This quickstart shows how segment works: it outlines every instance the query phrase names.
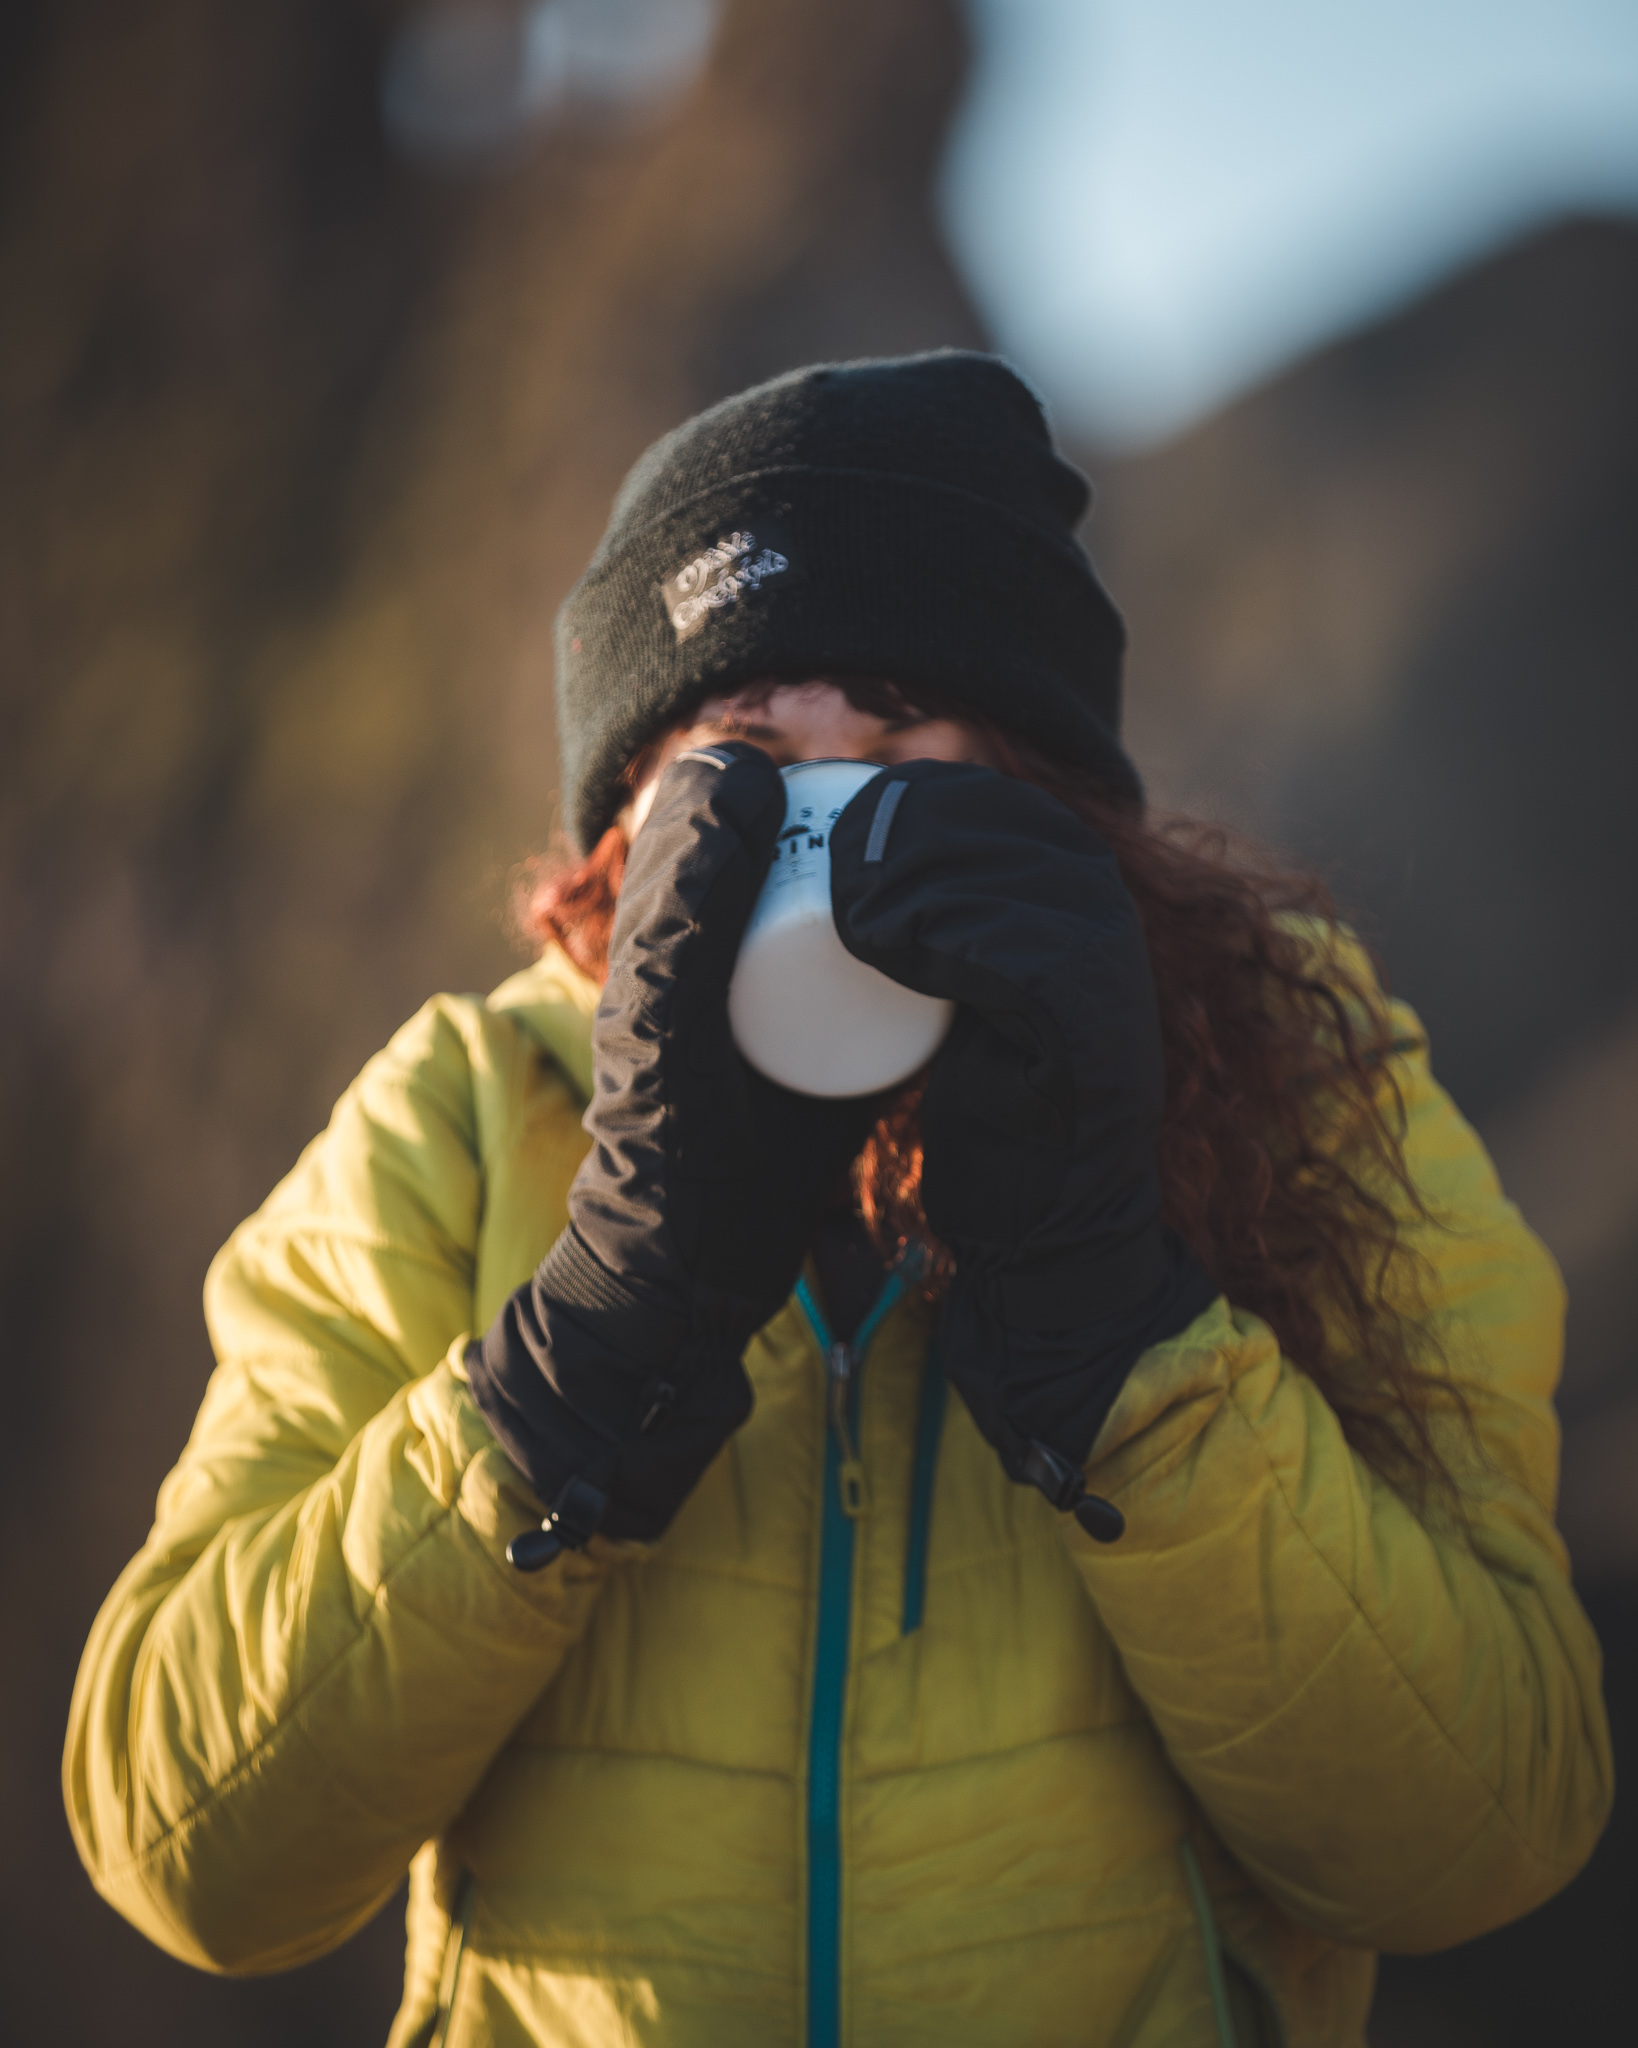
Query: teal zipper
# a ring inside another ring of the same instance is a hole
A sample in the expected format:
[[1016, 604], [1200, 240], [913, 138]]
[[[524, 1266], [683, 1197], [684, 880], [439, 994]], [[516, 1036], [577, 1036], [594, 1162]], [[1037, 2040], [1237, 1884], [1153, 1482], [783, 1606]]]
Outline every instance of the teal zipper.
[[837, 2048], [840, 2039], [841, 1757], [851, 1629], [855, 1522], [865, 1507], [863, 1472], [856, 1451], [859, 1405], [859, 1366], [877, 1330], [906, 1290], [909, 1275], [904, 1261], [889, 1274], [877, 1301], [849, 1343], [835, 1342], [805, 1277], [797, 1280], [795, 1294], [825, 1358], [830, 1425], [826, 1434], [814, 1677], [809, 1746], [808, 1832], [807, 2048]]
[[946, 1400], [946, 1380], [936, 1348], [930, 1347], [926, 1359], [919, 1402], [914, 1456], [901, 1630], [906, 1636], [920, 1628], [925, 1610], [927, 1567], [933, 1497]]

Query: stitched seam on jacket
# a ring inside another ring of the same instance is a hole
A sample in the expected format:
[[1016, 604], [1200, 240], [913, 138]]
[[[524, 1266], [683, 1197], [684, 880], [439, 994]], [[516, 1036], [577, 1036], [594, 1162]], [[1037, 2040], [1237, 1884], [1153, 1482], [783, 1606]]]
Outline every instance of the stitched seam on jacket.
[[508, 1757], [593, 1757], [621, 1764], [657, 1762], [710, 1772], [717, 1776], [783, 1783], [797, 1782], [799, 1774], [796, 1768], [776, 1769], [718, 1763], [706, 1758], [688, 1756], [662, 1750], [615, 1748], [606, 1743], [531, 1742], [515, 1736], [508, 1746]]
[[[334, 1243], [391, 1255], [429, 1268], [458, 1281], [466, 1277], [448, 1256], [427, 1250], [408, 1241], [380, 1232], [339, 1226], [325, 1218], [307, 1218], [289, 1224], [282, 1216], [241, 1235], [234, 1250], [272, 1242], [282, 1248], [307, 1242]], [[458, 1260], [469, 1266], [475, 1261], [474, 1252], [457, 1253]], [[254, 1276], [247, 1276], [247, 1284], [254, 1285]]]
[[726, 1583], [751, 1586], [777, 1593], [801, 1596], [807, 1592], [807, 1581], [795, 1578], [781, 1579], [750, 1571], [695, 1561], [686, 1557], [667, 1557], [661, 1553], [651, 1558], [644, 1569], [646, 1579], [668, 1572], [721, 1581]]
[[1336, 1584], [1345, 1601], [1362, 1622], [1392, 1671], [1468, 1776], [1475, 1780], [1487, 1799], [1532, 1860], [1546, 1870], [1557, 1871], [1559, 1863], [1538, 1850], [1509, 1811], [1500, 1793], [1492, 1787], [1425, 1699], [1339, 1571], [1307, 1529], [1286, 1492], [1279, 1473], [1256, 1428], [1235, 1397], [1235, 1382], [1230, 1381], [1227, 1403], [1256, 1446], [1265, 1463], [1272, 1484], [1294, 1529], [1319, 1563]]
[[1187, 1899], [1179, 1899], [1175, 1905], [1164, 1903], [1145, 1909], [1135, 1909], [1105, 1918], [1090, 1918], [1079, 1914], [1059, 1920], [1032, 1920], [1028, 1928], [1012, 1933], [958, 1939], [945, 1947], [914, 1950], [914, 1961], [920, 1964], [980, 1951], [995, 1950], [1040, 1939], [1044, 1935], [1073, 1939], [1090, 1933], [1098, 1934], [1150, 1924], [1186, 1928], [1194, 1923]]
[[[254, 1964], [240, 1966], [241, 1974], [276, 1974], [318, 1960], [359, 1933], [390, 1899], [403, 1877], [400, 1872], [370, 1907], [344, 1916], [301, 1938], [287, 1941], [270, 1951], [257, 1953]], [[120, 1867], [122, 1873], [133, 1873], [160, 1919], [173, 1927], [179, 1924], [166, 1893], [150, 1881], [151, 1874], [145, 1857]], [[119, 1911], [118, 1901], [106, 1894]]]
[[[1170, 1434], [1144, 1463], [1136, 1463], [1120, 1477], [1117, 1492], [1126, 1497], [1153, 1475], [1163, 1474], [1185, 1460], [1230, 1395], [1237, 1376], [1228, 1364], [1225, 1354], [1227, 1347], [1244, 1348], [1246, 1335], [1232, 1327], [1226, 1336], [1205, 1340], [1189, 1339], [1186, 1331], [1151, 1348], [1151, 1352], [1169, 1351], [1173, 1356], [1198, 1352], [1221, 1368], [1221, 1377], [1179, 1390], [1135, 1430], [1115, 1444], [1103, 1445], [1101, 1430], [1086, 1464], [1088, 1477], [1106, 1460], [1133, 1457], [1133, 1446], [1197, 1404], [1215, 1403], [1214, 1412], [1196, 1427]], [[1240, 1375], [1251, 1372], [1258, 1361], [1254, 1356], [1241, 1364]], [[1268, 1347], [1275, 1348], [1275, 1340], [1265, 1324]], [[1215, 1302], [1202, 1315], [1212, 1314]], [[1113, 1407], [1105, 1424], [1117, 1413]]]
[[969, 1551], [955, 1557], [946, 1557], [936, 1564], [929, 1562], [928, 1585], [955, 1575], [989, 1567], [1003, 1561], [1027, 1561], [1033, 1554], [1050, 1552], [1062, 1556], [1062, 1536], [1057, 1529], [1049, 1525], [1041, 1535], [1029, 1537], [1024, 1540], [998, 1543], [994, 1548]]
[[1299, 1703], [1343, 1650], [1357, 1628], [1364, 1624], [1364, 1614], [1355, 1606], [1334, 1640], [1310, 1669], [1295, 1690], [1255, 1723], [1220, 1742], [1203, 1749], [1178, 1750], [1177, 1754], [1196, 1763], [1225, 1757], [1243, 1743], [1253, 1740], [1280, 1720]]
[[312, 1679], [302, 1691], [293, 1696], [264, 1736], [216, 1782], [208, 1787], [193, 1804], [177, 1815], [153, 1841], [120, 1864], [104, 1866], [110, 1876], [141, 1868], [165, 1848], [173, 1836], [193, 1826], [214, 1804], [226, 1797], [285, 1736], [297, 1727], [293, 1716], [321, 1688], [356, 1651], [369, 1634], [378, 1610], [380, 1598], [391, 1580], [452, 1511], [446, 1508], [407, 1550], [402, 1561], [385, 1576], [372, 1595], [369, 1612], [353, 1636]]
[[[572, 1973], [590, 1958], [628, 1962], [651, 1961], [688, 1967], [718, 1969], [775, 1983], [789, 1990], [789, 1972], [752, 1972], [736, 1962], [719, 1962], [698, 1948], [666, 1949], [648, 1945], [626, 1947], [617, 1943], [589, 1939], [573, 1948], [560, 1944], [540, 1949], [512, 1942], [503, 1947], [478, 1942], [475, 1951], [484, 1961], [547, 1964], [556, 1960]], [[1179, 1901], [1175, 1909], [1167, 1904], [1090, 1920], [1081, 1915], [1037, 1923], [1019, 1932], [958, 1940], [947, 1947], [914, 1949], [913, 1959], [917, 1964], [1039, 1940], [1042, 1935], [1074, 1939], [1089, 1932], [1106, 1933], [1150, 1923], [1187, 1927], [1193, 1923], [1186, 1901]]]
[[[596, 1742], [532, 1741], [525, 1737], [515, 1737], [509, 1751], [515, 1758], [593, 1757], [620, 1764], [657, 1762], [705, 1771], [728, 1778], [743, 1777], [772, 1782], [795, 1782], [801, 1773], [796, 1769], [759, 1768], [725, 1763], [665, 1750], [617, 1747], [607, 1740]], [[1023, 1742], [934, 1762], [855, 1772], [855, 1782], [879, 1784], [898, 1778], [921, 1779], [938, 1772], [980, 1767], [1055, 1745], [1117, 1736], [1150, 1727], [1145, 1717], [1058, 1731]]]
[[[1035, 1553], [1061, 1555], [1062, 1539], [1057, 1529], [1049, 1523], [1041, 1532], [1002, 1542], [989, 1549], [974, 1550], [955, 1557], [946, 1556], [937, 1563], [929, 1562], [928, 1585], [952, 1576], [1014, 1560], [1026, 1560]], [[736, 1584], [748, 1584], [783, 1593], [803, 1593], [806, 1581], [777, 1579], [762, 1574], [691, 1559], [685, 1555], [670, 1557], [659, 1551], [645, 1567], [648, 1576], [663, 1572], [686, 1573]]]
[[[346, 1351], [306, 1344], [297, 1341], [282, 1349], [229, 1350], [217, 1356], [217, 1370], [253, 1371], [261, 1367], [279, 1367], [295, 1363], [352, 1367], [362, 1365], [394, 1381], [396, 1391], [424, 1374], [412, 1375], [410, 1381], [363, 1349]], [[438, 1363], [448, 1354], [446, 1345], [438, 1354]]]
[[[457, 1502], [444, 1506], [373, 1589], [369, 1610], [354, 1635], [286, 1706], [262, 1739], [191, 1805], [173, 1819], [152, 1842], [120, 1862], [100, 1866], [108, 1878], [139, 1870], [156, 1859], [178, 1832], [191, 1827], [236, 1787], [295, 1724], [294, 1716], [365, 1642], [379, 1618], [384, 1593], [424, 1544], [436, 1536], [450, 1517], [462, 1522]], [[475, 1532], [471, 1532], [477, 1551], [494, 1576], [529, 1614], [536, 1610], [489, 1555]], [[476, 1453], [471, 1453], [456, 1465], [457, 1478], [463, 1478]]]
[[854, 1782], [880, 1784], [896, 1778], [921, 1779], [934, 1773], [988, 1765], [1000, 1760], [1023, 1756], [1052, 1746], [1122, 1735], [1129, 1731], [1149, 1729], [1152, 1725], [1144, 1715], [1136, 1718], [1062, 1730], [996, 1749], [974, 1751], [962, 1756], [939, 1761], [869, 1770], [853, 1769]]
[[699, 1950], [671, 1950], [650, 1946], [627, 1948], [588, 1943], [582, 1947], [537, 1949], [512, 1943], [503, 1946], [469, 1941], [467, 1950], [482, 1962], [542, 1965], [561, 1964], [566, 1974], [579, 1973], [588, 1957], [625, 1962], [645, 1962], [703, 1968], [776, 1986], [788, 1994], [791, 1982], [789, 1970], [763, 1972], [751, 1969], [734, 1960], [720, 1960]]

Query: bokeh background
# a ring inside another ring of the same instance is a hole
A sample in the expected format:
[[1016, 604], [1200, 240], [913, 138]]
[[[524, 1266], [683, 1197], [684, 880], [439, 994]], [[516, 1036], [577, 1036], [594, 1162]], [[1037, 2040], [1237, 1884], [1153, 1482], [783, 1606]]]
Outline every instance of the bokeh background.
[[[1374, 7], [1193, 0], [292, 0], [15, 0], [0, 15], [0, 922], [0, 1276], [8, 1354], [0, 1525], [0, 2029], [62, 2044], [353, 2044], [382, 2039], [398, 1990], [397, 1909], [333, 1957], [279, 1980], [211, 1981], [152, 1951], [93, 1897], [61, 1820], [57, 1755], [79, 1645], [188, 1429], [209, 1365], [197, 1294], [210, 1253], [291, 1161], [359, 1064], [434, 987], [486, 988], [517, 964], [504, 917], [510, 871], [554, 825], [549, 623], [636, 451], [702, 402], [802, 360], [948, 344], [1002, 345], [1037, 380], [1100, 490], [1089, 539], [1132, 625], [1129, 738], [1157, 797], [1244, 825], [1323, 867], [1432, 1027], [1437, 1062], [1571, 1281], [1563, 1514], [1585, 1598], [1603, 1634], [1620, 1753], [1638, 1764], [1638, 997], [1638, 18], [1624, 0], [1379, 0]], [[1630, 2035], [1638, 1836], [1627, 1797], [1589, 1871], [1530, 1921], [1458, 1952], [1385, 1965], [1372, 2048], [1485, 2048]]]

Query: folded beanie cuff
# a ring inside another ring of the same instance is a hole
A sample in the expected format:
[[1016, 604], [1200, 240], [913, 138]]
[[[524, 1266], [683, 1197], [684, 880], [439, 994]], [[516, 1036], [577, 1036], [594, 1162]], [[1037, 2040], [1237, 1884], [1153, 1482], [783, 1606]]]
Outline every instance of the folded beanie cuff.
[[1110, 723], [1098, 717], [1082, 692], [1117, 702], [1124, 628], [1077, 548], [988, 500], [921, 478], [851, 471], [775, 469], [716, 486], [649, 522], [592, 569], [562, 610], [557, 632], [566, 797], [571, 830], [582, 848], [594, 844], [620, 808], [622, 771], [633, 756], [702, 698], [766, 675], [868, 672], [940, 690], [1109, 780], [1113, 794], [1138, 800], [1142, 789]]
[[812, 368], [742, 394], [679, 428], [642, 458], [622, 491], [602, 547], [558, 614], [556, 647], [564, 820], [581, 849], [593, 846], [619, 813], [627, 764], [704, 699], [765, 677], [867, 674], [934, 691], [995, 720], [1066, 764], [1092, 770], [1115, 798], [1141, 803], [1142, 785], [1118, 738], [1124, 627], [1074, 532], [1088, 495], [1084, 478], [1054, 452], [1037, 400], [997, 359], [949, 352], [925, 357]]

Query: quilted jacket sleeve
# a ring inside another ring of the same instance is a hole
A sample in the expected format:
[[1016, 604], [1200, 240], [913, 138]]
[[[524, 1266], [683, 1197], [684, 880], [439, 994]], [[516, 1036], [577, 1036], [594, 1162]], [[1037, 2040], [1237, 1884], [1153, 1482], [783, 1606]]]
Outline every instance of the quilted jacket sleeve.
[[[483, 1187], [481, 1122], [507, 1100], [505, 1064], [522, 1056], [517, 1028], [473, 1001], [440, 998], [413, 1020], [342, 1098], [328, 1130], [213, 1264], [205, 1304], [219, 1361], [185, 1453], [161, 1490], [153, 1532], [103, 1605], [78, 1674], [64, 1770], [67, 1805], [80, 1852], [100, 1892], [156, 1942], [188, 1962], [226, 1970], [280, 1969], [332, 1947], [368, 1917], [399, 1882], [416, 1848], [460, 1810], [587, 1620], [608, 1555], [572, 1556], [531, 1579], [505, 1565], [505, 1542], [540, 1513], [496, 1444], [460, 1379], [460, 1341], [470, 1326]], [[543, 1242], [563, 1219], [541, 1217]]]
[[1478, 1442], [1445, 1432], [1465, 1515], [1414, 1510], [1348, 1447], [1334, 1413], [1261, 1322], [1220, 1301], [1189, 1329], [1142, 1359], [1094, 1446], [1089, 1482], [1123, 1506], [1129, 1533], [1107, 1552], [1072, 1537], [1082, 1575], [1177, 1768], [1235, 1858], [1300, 1924], [1337, 1941], [1390, 1950], [1427, 1950], [1468, 1939], [1531, 1909], [1564, 1884], [1587, 1858], [1607, 1815], [1613, 1784], [1597, 1644], [1571, 1589], [1566, 1554], [1553, 1523], [1559, 1442], [1551, 1401], [1561, 1359], [1563, 1291], [1555, 1265], [1502, 1193], [1483, 1147], [1433, 1078], [1415, 1016], [1396, 1004], [1396, 1075], [1407, 1119], [1407, 1163], [1432, 1217], [1406, 1226], [1427, 1273], [1422, 1304], [1470, 1407]]

